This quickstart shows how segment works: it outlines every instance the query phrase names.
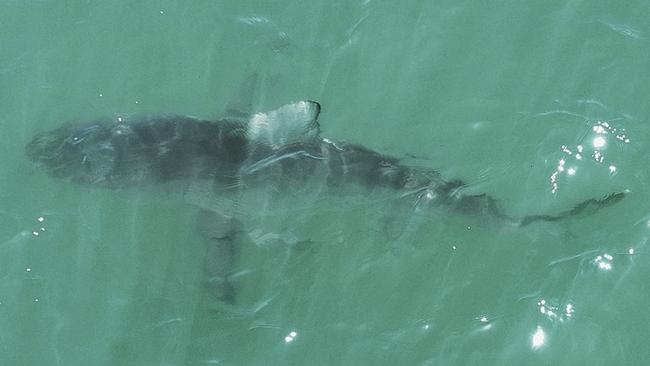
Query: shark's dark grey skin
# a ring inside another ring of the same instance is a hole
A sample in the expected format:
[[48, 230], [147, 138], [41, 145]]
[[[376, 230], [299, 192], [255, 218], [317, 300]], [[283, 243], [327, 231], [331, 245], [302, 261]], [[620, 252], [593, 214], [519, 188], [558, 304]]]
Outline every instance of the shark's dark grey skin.
[[219, 290], [224, 298], [233, 301], [233, 289], [225, 279], [237, 251], [233, 239], [240, 225], [235, 218], [240, 201], [250, 201], [254, 205], [266, 205], [274, 197], [297, 196], [298, 201], [333, 192], [340, 195], [351, 190], [394, 192], [397, 200], [405, 200], [414, 206], [435, 206], [466, 213], [484, 215], [517, 225], [525, 225], [538, 221], [555, 221], [594, 208], [620, 200], [624, 195], [615, 193], [600, 200], [588, 200], [568, 211], [555, 215], [533, 215], [518, 219], [507, 216], [498, 208], [495, 200], [488, 196], [463, 194], [461, 181], [443, 179], [437, 171], [416, 169], [400, 164], [400, 160], [355, 144], [336, 142], [320, 136], [318, 120], [320, 104], [310, 101], [303, 101], [283, 106], [276, 110], [247, 117], [207, 121], [184, 116], [122, 117], [96, 121], [83, 125], [68, 125], [37, 135], [26, 147], [27, 155], [51, 175], [74, 183], [120, 190], [138, 187], [159, 187], [205, 210], [199, 226], [212, 251], [211, 275], [222, 279]]

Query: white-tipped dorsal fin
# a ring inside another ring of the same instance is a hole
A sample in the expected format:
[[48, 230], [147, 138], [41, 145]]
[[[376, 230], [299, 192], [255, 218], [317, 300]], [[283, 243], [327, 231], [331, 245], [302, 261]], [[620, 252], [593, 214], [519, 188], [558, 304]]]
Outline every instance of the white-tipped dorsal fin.
[[285, 105], [275, 110], [267, 112], [254, 114], [249, 120], [248, 133], [249, 139], [254, 142], [270, 145], [274, 149], [288, 144], [310, 140], [319, 136], [319, 125], [317, 120], [320, 112], [320, 107], [319, 103], [312, 101], [300, 101], [295, 103]]

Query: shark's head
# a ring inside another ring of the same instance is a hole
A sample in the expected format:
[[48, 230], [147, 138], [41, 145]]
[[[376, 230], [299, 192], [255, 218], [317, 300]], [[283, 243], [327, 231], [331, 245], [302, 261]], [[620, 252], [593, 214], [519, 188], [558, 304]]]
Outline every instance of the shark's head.
[[158, 183], [186, 178], [215, 178], [221, 175], [232, 174], [232, 167], [245, 158], [246, 148], [245, 137], [239, 125], [198, 120], [190, 117], [168, 115], [145, 117], [136, 116], [113, 119], [104, 119], [85, 124], [70, 124], [36, 135], [26, 146], [26, 155], [50, 175], [73, 183], [110, 188], [125, 188]]
[[112, 126], [99, 122], [85, 125], [67, 124], [56, 129], [38, 134], [27, 144], [26, 149], [27, 156], [38, 165], [45, 169], [52, 176], [80, 184], [106, 184], [116, 158], [116, 152], [113, 143], [113, 137], [117, 131], [118, 126]]

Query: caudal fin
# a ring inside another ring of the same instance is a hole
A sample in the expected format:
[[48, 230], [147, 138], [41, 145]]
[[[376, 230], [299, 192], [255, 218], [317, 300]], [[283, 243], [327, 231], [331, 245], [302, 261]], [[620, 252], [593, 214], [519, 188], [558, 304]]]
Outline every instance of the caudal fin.
[[591, 214], [604, 207], [612, 205], [622, 200], [625, 196], [627, 192], [616, 192], [599, 199], [588, 199], [576, 205], [573, 209], [565, 211], [555, 215], [529, 215], [522, 218], [519, 223], [519, 226], [525, 226], [535, 222], [553, 222], [568, 218], [569, 217], [583, 214], [587, 215]]

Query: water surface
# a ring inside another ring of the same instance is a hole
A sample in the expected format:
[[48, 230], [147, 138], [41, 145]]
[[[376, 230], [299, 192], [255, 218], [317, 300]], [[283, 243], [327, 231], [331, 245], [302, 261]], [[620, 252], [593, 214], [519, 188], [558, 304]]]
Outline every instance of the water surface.
[[[0, 98], [2, 133], [0, 173], [0, 360], [7, 365], [258, 365], [281, 364], [331, 365], [642, 364], [650, 355], [645, 340], [649, 330], [646, 244], [650, 228], [647, 163], [648, 143], [649, 15], [644, 1], [627, 1], [625, 5], [572, 1], [538, 1], [497, 3], [407, 1], [398, 3], [366, 0], [293, 2], [223, 1], [58, 2], [54, 1], [7, 2], [0, 16]], [[342, 199], [316, 207], [287, 210], [248, 224], [251, 237], [242, 255], [241, 297], [237, 307], [221, 307], [203, 286], [202, 247], [195, 229], [196, 210], [177, 203], [73, 186], [52, 179], [27, 162], [22, 149], [33, 135], [71, 120], [84, 120], [121, 113], [177, 113], [215, 119], [240, 83], [253, 72], [265, 77], [256, 104], [261, 110], [304, 98], [322, 102], [321, 124], [324, 136], [359, 143], [469, 182], [468, 192], [488, 192], [512, 215], [563, 211], [581, 200], [629, 189], [624, 202], [589, 216], [523, 228], [513, 228], [443, 211], [426, 218], [403, 217], [400, 237], [388, 236], [382, 226], [391, 207], [385, 203]]]

